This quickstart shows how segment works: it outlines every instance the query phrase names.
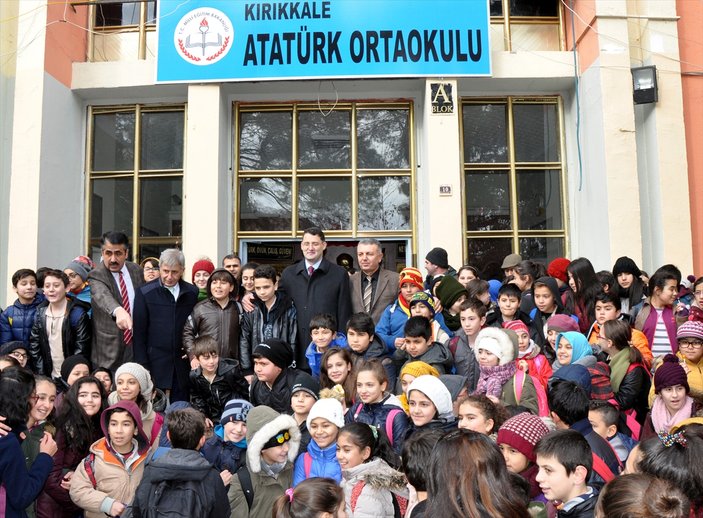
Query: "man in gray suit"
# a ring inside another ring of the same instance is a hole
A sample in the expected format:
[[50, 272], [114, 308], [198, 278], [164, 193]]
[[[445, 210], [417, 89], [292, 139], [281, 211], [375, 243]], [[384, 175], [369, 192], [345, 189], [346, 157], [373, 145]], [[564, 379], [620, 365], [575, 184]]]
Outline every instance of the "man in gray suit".
[[[352, 300], [352, 309], [354, 313], [365, 312], [371, 316], [376, 325], [379, 321], [385, 308], [397, 299], [399, 292], [399, 276], [396, 272], [380, 268], [383, 260], [383, 253], [381, 244], [377, 239], [368, 238], [360, 240], [357, 246], [357, 261], [361, 270], [350, 277], [350, 288]], [[346, 323], [339, 323], [340, 329], [343, 329]]]
[[144, 282], [142, 270], [137, 264], [127, 261], [129, 245], [127, 236], [121, 232], [112, 231], [104, 233], [101, 239], [101, 251], [102, 261], [89, 273], [88, 280], [91, 290], [91, 303], [93, 310], [93, 339], [91, 359], [94, 368], [105, 367], [115, 371], [121, 364], [132, 360], [132, 311], [136, 291]]

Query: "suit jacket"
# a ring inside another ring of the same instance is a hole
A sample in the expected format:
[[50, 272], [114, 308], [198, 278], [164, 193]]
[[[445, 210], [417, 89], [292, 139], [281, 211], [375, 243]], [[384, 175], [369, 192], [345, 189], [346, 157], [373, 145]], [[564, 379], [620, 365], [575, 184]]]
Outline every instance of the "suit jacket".
[[[122, 300], [119, 287], [112, 274], [104, 263], [100, 263], [87, 275], [91, 290], [91, 305], [93, 310], [92, 321], [93, 327], [91, 360], [94, 368], [104, 367], [114, 371], [123, 363], [132, 360], [132, 348], [125, 345], [124, 338], [124, 332], [118, 328], [112, 315], [115, 309], [122, 306]], [[126, 262], [126, 266], [134, 288], [135, 294], [144, 282], [142, 270], [136, 263]]]
[[[397, 299], [399, 292], [399, 274], [390, 270], [384, 269], [380, 269], [378, 276], [377, 283], [371, 304], [370, 316], [373, 318], [374, 324], [378, 324], [385, 308], [391, 304]], [[362, 280], [363, 272], [359, 271], [350, 276], [351, 305], [353, 313], [365, 312], [363, 301]]]

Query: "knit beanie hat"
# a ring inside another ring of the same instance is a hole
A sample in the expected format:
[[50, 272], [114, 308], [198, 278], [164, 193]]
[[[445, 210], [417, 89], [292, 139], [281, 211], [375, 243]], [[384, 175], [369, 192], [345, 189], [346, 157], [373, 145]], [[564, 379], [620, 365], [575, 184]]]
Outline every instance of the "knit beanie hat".
[[450, 308], [462, 294], [468, 296], [468, 292], [463, 284], [460, 283], [456, 278], [449, 275], [441, 276], [441, 282], [437, 285], [435, 293], [440, 300], [444, 308]]
[[74, 355], [65, 359], [62, 364], [60, 369], [61, 377], [64, 381], [67, 381], [70, 374], [74, 368], [78, 365], [87, 365], [89, 373], [91, 370], [91, 365], [88, 359], [81, 355]]
[[194, 281], [195, 274], [199, 271], [205, 271], [209, 273], [207, 274], [212, 274], [215, 268], [214, 264], [208, 259], [204, 258], [199, 260], [194, 263], [192, 270], [192, 280]]
[[433, 319], [435, 314], [435, 307], [433, 299], [425, 292], [421, 291], [414, 294], [409, 302], [409, 306], [411, 307], [416, 304], [422, 304], [426, 306], [430, 311]]
[[579, 330], [578, 323], [574, 319], [567, 315], [563, 314], [557, 314], [550, 317], [547, 321], [547, 329], [556, 331], [559, 333], [570, 331], [578, 332]]
[[586, 337], [581, 332], [569, 332], [558, 333], [555, 342], [557, 355], [560, 345], [561, 338], [564, 338], [572, 347], [572, 355], [570, 363], [571, 364], [582, 358], [593, 354], [593, 350]]
[[23, 349], [28, 353], [28, 345], [21, 341], [16, 341], [5, 342], [0, 348], [0, 356], [7, 355], [14, 351], [19, 349]]
[[549, 433], [549, 429], [541, 418], [527, 412], [523, 412], [505, 421], [498, 431], [497, 438], [497, 445], [505, 444], [515, 449], [521, 453], [532, 462], [536, 462], [536, 456], [534, 452], [535, 446], [540, 439]]
[[140, 391], [145, 400], [150, 401], [154, 387], [151, 376], [148, 370], [138, 363], [130, 362], [120, 365], [115, 374], [115, 384], [122, 374], [129, 374], [136, 378], [140, 386]]
[[299, 391], [303, 391], [313, 396], [317, 401], [319, 398], [320, 387], [319, 380], [302, 371], [297, 374], [293, 385], [291, 389], [291, 396]]
[[429, 262], [441, 268], [449, 268], [448, 259], [448, 255], [446, 250], [439, 247], [435, 247], [427, 253], [425, 259]]
[[688, 382], [687, 375], [684, 369], [679, 362], [679, 360], [674, 354], [667, 354], [663, 359], [662, 363], [656, 370], [654, 374], [654, 379], [655, 393], [659, 394], [662, 389], [678, 385], [684, 385], [687, 394], [691, 391]]
[[253, 358], [263, 358], [267, 359], [282, 369], [286, 369], [294, 361], [293, 353], [289, 344], [277, 338], [270, 338], [259, 344], [254, 348], [252, 355]]
[[312, 420], [319, 417], [326, 419], [340, 429], [344, 427], [344, 411], [341, 403], [337, 399], [331, 398], [326, 398], [322, 399], [319, 399], [312, 407], [305, 422], [309, 431], [311, 427]]
[[613, 276], [617, 279], [618, 275], [622, 273], [629, 273], [638, 278], [642, 275], [641, 271], [633, 260], [626, 256], [624, 256], [617, 259], [613, 267], [612, 272]]
[[402, 287], [403, 284], [408, 283], [412, 284], [416, 286], [421, 290], [424, 290], [423, 280], [421, 272], [416, 268], [410, 267], [406, 267], [400, 272], [399, 277], [399, 287]]
[[436, 368], [424, 362], [420, 361], [411, 361], [413, 362], [408, 362], [401, 368], [399, 379], [401, 379], [406, 374], [412, 375], [416, 378], [425, 375], [429, 375], [437, 377], [440, 375]]
[[554, 278], [558, 279], [564, 282], [568, 282], [567, 268], [571, 262], [565, 258], [560, 257], [556, 258], [550, 262], [547, 268], [547, 275]]
[[440, 419], [449, 420], [453, 419], [453, 407], [451, 395], [449, 391], [439, 378], [429, 375], [424, 375], [413, 380], [408, 389], [408, 399], [413, 390], [417, 390], [426, 396], [434, 404]]
[[677, 340], [684, 338], [695, 338], [703, 340], [703, 322], [690, 320], [683, 323], [677, 330], [677, 334], [676, 336]]
[[224, 425], [231, 421], [241, 421], [246, 422], [248, 412], [254, 407], [248, 401], [240, 399], [232, 399], [226, 403], [220, 420], [220, 424]]
[[564, 366], [555, 371], [554, 372], [550, 380], [563, 380], [572, 382], [585, 390], [589, 397], [592, 391], [592, 380], [590, 372], [585, 366], [578, 364], [569, 364], [571, 365]]
[[69, 269], [76, 273], [82, 280], [84, 283], [87, 279], [88, 275], [90, 271], [90, 267], [84, 263], [74, 260], [69, 263], [64, 269]]
[[474, 350], [478, 353], [479, 349], [483, 349], [490, 352], [499, 358], [499, 365], [504, 365], [514, 361], [516, 357], [515, 348], [509, 336], [503, 330], [498, 328], [489, 327], [481, 330], [477, 336]]
[[512, 330], [517, 333], [522, 332], [529, 334], [529, 330], [526, 324], [519, 320], [513, 320], [511, 321], [505, 322], [502, 324], [503, 328]]

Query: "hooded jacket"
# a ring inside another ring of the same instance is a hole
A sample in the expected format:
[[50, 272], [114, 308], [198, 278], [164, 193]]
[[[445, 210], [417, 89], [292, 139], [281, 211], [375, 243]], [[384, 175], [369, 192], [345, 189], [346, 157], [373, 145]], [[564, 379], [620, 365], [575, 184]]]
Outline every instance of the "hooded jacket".
[[216, 424], [218, 424], [226, 403], [231, 399], [243, 399], [248, 400], [249, 395], [247, 383], [241, 372], [237, 360], [220, 357], [215, 377], [211, 383], [204, 377], [201, 366], [189, 373], [191, 400], [193, 407], [201, 412]]
[[193, 355], [192, 351], [194, 340], [199, 336], [211, 336], [218, 342], [219, 350], [218, 354], [222, 358], [239, 359], [240, 310], [237, 302], [231, 297], [224, 309], [212, 296], [197, 303], [187, 320], [183, 329], [183, 346], [190, 359]]
[[[84, 510], [86, 518], [104, 518], [105, 514], [109, 515], [112, 504], [117, 501], [127, 504], [131, 503], [143, 475], [145, 462], [149, 448], [149, 440], [142, 427], [141, 415], [138, 406], [131, 401], [119, 401], [104, 411], [101, 416], [101, 427], [105, 436], [91, 445], [90, 451], [94, 458], [92, 467], [96, 483], [94, 488], [85, 468], [85, 461], [79, 463], [71, 482], [70, 495], [73, 502]], [[111, 447], [108, 439], [109, 425], [107, 416], [110, 410], [118, 408], [128, 412], [137, 425], [137, 433], [133, 442], [137, 449], [126, 459], [121, 459]]]
[[[304, 480], [311, 477], [324, 477], [332, 479], [339, 483], [342, 477], [340, 465], [336, 457], [336, 441], [324, 449], [320, 448], [314, 440], [310, 440], [307, 446], [307, 451], [299, 455], [296, 460], [294, 465], [293, 486], [295, 486]], [[306, 455], [309, 455], [311, 463], [309, 473], [306, 473], [305, 466]]]
[[[238, 476], [233, 476], [228, 495], [233, 517], [242, 518], [270, 518], [273, 504], [292, 484], [293, 468], [293, 462], [298, 452], [300, 437], [298, 426], [294, 418], [288, 415], [280, 414], [271, 408], [263, 405], [256, 407], [249, 411], [247, 418], [247, 444], [246, 465], [250, 475], [254, 494], [251, 509], [249, 508]], [[284, 429], [290, 434], [289, 448], [286, 463], [274, 478], [262, 470], [261, 453], [264, 445]]]
[[[394, 518], [395, 514], [393, 502], [393, 494], [406, 498], [408, 494], [405, 478], [402, 474], [392, 468], [382, 459], [376, 457], [371, 460], [349, 469], [342, 471], [343, 479], [340, 485], [344, 491], [347, 516], [355, 518]], [[365, 482], [356, 502], [352, 512], [352, 493], [356, 485], [361, 482]]]
[[38, 293], [35, 297], [33, 301], [28, 304], [22, 304], [19, 299], [15, 301], [13, 305], [5, 309], [0, 315], [0, 345], [15, 340], [24, 342], [25, 346], [28, 346], [35, 315], [39, 305], [45, 300], [43, 294]]

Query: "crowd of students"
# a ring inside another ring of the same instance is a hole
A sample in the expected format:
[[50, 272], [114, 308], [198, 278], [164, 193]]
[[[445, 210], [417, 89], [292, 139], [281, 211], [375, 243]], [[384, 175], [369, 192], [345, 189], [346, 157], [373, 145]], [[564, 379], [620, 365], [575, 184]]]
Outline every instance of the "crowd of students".
[[[455, 271], [446, 264], [446, 251], [435, 248], [426, 256], [427, 278], [414, 266], [399, 271], [396, 299], [383, 310], [354, 312], [346, 322], [337, 322], [337, 308], [314, 314], [304, 323], [306, 347], [301, 352], [297, 309], [290, 294], [278, 288], [280, 276], [271, 265], [240, 264], [236, 255], [227, 256], [220, 270], [208, 259], [197, 260], [191, 274], [198, 300], [179, 329], [158, 328], [152, 332], [179, 335], [177, 357], [190, 367], [186, 397], [155, 380], [171, 378], [142, 361], [123, 361], [116, 367], [93, 363], [95, 302], [91, 300], [91, 270], [97, 267], [86, 257], [75, 258], [65, 270], [20, 270], [11, 278], [19, 300], [0, 315], [0, 515], [11, 517], [190, 516], [273, 518], [456, 517], [610, 517], [672, 518], [703, 517], [703, 277], [685, 279], [673, 264], [660, 267], [649, 277], [627, 256], [617, 260], [611, 271], [596, 272], [588, 259], [555, 259], [545, 266], [512, 254], [503, 260], [503, 279], [485, 279], [469, 264]], [[160, 259], [143, 260], [144, 286], [134, 286], [139, 308], [147, 291], [173, 289], [159, 273]]]

